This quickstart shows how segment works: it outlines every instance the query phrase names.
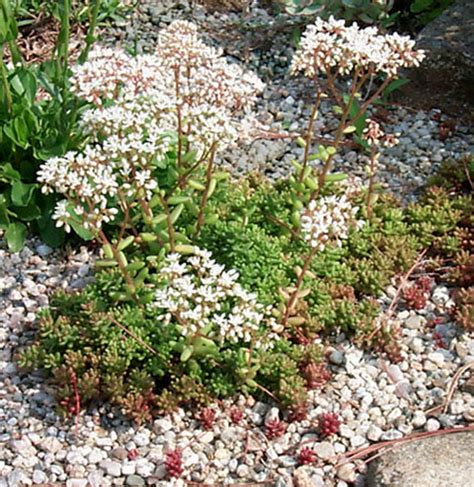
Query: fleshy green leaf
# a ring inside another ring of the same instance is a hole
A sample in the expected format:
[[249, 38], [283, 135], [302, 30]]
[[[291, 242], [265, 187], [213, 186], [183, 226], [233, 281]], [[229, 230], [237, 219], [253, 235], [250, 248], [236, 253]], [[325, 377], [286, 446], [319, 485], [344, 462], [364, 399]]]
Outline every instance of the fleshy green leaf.
[[26, 237], [27, 230], [26, 226], [22, 223], [18, 222], [12, 222], [8, 227], [5, 233], [5, 239], [7, 243], [8, 247], [12, 252], [16, 252], [20, 251], [23, 247]]

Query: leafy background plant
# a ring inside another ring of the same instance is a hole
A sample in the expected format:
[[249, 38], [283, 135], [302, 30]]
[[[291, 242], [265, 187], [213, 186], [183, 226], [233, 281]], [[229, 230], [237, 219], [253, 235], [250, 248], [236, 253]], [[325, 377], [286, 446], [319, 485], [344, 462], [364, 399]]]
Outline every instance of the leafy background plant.
[[403, 31], [416, 32], [440, 15], [444, 10], [452, 4], [454, 0], [386, 0], [382, 1], [366, 0], [273, 0], [276, 7], [292, 15], [328, 17], [330, 15], [350, 21], [357, 21], [367, 24], [373, 24], [388, 28], [396, 28]]
[[[26, 64], [16, 43], [19, 32], [19, 27], [9, 0], [2, 0], [0, 7], [0, 57], [2, 84], [0, 100], [0, 229], [5, 229], [5, 237], [10, 249], [14, 251], [21, 249], [28, 230], [38, 233], [45, 242], [54, 247], [63, 243], [65, 237], [63, 231], [55, 226], [51, 219], [56, 197], [42, 195], [36, 180], [36, 172], [40, 164], [51, 157], [60, 155], [80, 145], [84, 139], [78, 126], [80, 114], [86, 103], [78, 99], [69, 89], [68, 49], [70, 32], [70, 7], [69, 0], [54, 3], [56, 13], [62, 21], [56, 47], [50, 59], [40, 64]], [[91, 31], [86, 50], [94, 40]], [[8, 52], [13, 63], [7, 63], [5, 57]], [[98, 15], [98, 11], [88, 12], [93, 17]], [[29, 7], [34, 8], [39, 6], [33, 2]], [[19, 8], [18, 2], [14, 7]]]
[[[71, 4], [70, 19], [71, 23], [78, 23], [82, 24], [90, 21], [91, 10], [96, 4], [100, 4], [99, 14], [96, 20], [100, 23], [110, 20], [119, 21], [123, 20], [125, 15], [129, 12], [136, 6], [136, 2], [124, 0], [85, 0], [72, 0]], [[38, 18], [54, 18], [61, 21], [61, 2], [42, 0], [11, 0], [11, 6], [15, 17], [19, 22], [20, 27], [36, 22]]]

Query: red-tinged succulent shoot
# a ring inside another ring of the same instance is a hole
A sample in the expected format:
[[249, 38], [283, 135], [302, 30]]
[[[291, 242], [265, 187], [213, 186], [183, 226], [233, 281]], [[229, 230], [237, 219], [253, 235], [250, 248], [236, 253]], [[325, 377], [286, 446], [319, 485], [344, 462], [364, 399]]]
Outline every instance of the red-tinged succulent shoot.
[[164, 463], [168, 477], [173, 478], [179, 478], [183, 474], [184, 470], [183, 466], [182, 453], [181, 449], [177, 448], [178, 449], [171, 450], [167, 452]]
[[204, 429], [208, 430], [212, 429], [213, 426], [216, 418], [216, 412], [214, 409], [210, 408], [206, 408], [201, 411], [201, 412], [199, 416], [199, 419]]
[[265, 425], [266, 428], [265, 433], [267, 437], [267, 438], [272, 439], [280, 437], [286, 432], [286, 429], [287, 425], [283, 422], [277, 419], [267, 421]]
[[232, 407], [229, 413], [230, 418], [233, 424], [238, 424], [243, 420], [244, 414], [243, 410], [241, 408], [237, 407]]
[[338, 433], [341, 424], [341, 420], [339, 416], [335, 413], [322, 413], [319, 417], [319, 431], [323, 437], [329, 437], [333, 435]]
[[317, 455], [316, 455], [315, 451], [307, 447], [303, 447], [300, 451], [298, 457], [298, 464], [301, 465], [307, 465], [315, 463], [317, 459]]

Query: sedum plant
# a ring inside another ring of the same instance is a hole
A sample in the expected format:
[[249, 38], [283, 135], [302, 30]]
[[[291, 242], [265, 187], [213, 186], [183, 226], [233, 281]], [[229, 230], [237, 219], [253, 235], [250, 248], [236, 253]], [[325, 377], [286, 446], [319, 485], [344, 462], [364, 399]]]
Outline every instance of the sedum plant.
[[[80, 119], [87, 142], [79, 149], [45, 161], [38, 174], [45, 194], [61, 194], [53, 216], [57, 226], [102, 243], [102, 256], [95, 282], [79, 293], [55, 295], [51, 308], [42, 315], [37, 343], [23, 352], [19, 362], [26, 367], [45, 367], [56, 381], [60, 406], [77, 414], [77, 395], [83, 405], [107, 398], [139, 422], [150, 420], [154, 415], [169, 413], [182, 404], [204, 407], [213, 399], [240, 393], [265, 394], [290, 411], [293, 417], [304, 418], [308, 402], [308, 390], [323, 387], [330, 375], [324, 363], [324, 348], [316, 340], [323, 332], [343, 331], [397, 359], [401, 358], [391, 329], [383, 329], [377, 334], [378, 296], [396, 274], [408, 270], [424, 247], [442, 255], [452, 255], [458, 247], [465, 249], [466, 223], [473, 209], [470, 195], [453, 197], [447, 191], [430, 189], [423, 199], [405, 209], [391, 196], [373, 197], [379, 144], [392, 142], [375, 122], [370, 121], [359, 137], [371, 154], [368, 191], [331, 173], [333, 157], [345, 137], [381, 92], [380, 87], [357, 106], [360, 90], [372, 77], [384, 72], [382, 87], [396, 76], [399, 68], [418, 63], [422, 57], [408, 38], [381, 35], [374, 29], [362, 29], [330, 19], [310, 27], [294, 60], [293, 72], [301, 70], [315, 81], [316, 101], [304, 143], [303, 163], [295, 163], [297, 173], [273, 186], [252, 175], [244, 181], [233, 181], [216, 168], [216, 153], [233, 143], [252, 126], [247, 116], [263, 86], [257, 77], [225, 61], [220, 50], [207, 46], [198, 38], [196, 25], [177, 20], [160, 33], [155, 54], [133, 57], [121, 50], [100, 48], [92, 51], [88, 62], [72, 67], [72, 91], [92, 107]], [[312, 153], [312, 128], [323, 93], [318, 77], [324, 72], [331, 92], [339, 104], [340, 124], [330, 145]], [[352, 86], [348, 98], [337, 90], [337, 77], [352, 75]], [[309, 164], [318, 157], [322, 164], [318, 171]]]
[[[207, 46], [198, 38], [196, 25], [183, 21], [176, 21], [160, 33], [155, 54], [132, 57], [120, 50], [99, 49], [92, 52], [89, 61], [73, 69], [72, 87], [77, 96], [93, 104], [94, 108], [83, 115], [83, 129], [90, 134], [89, 143], [82, 151], [67, 152], [63, 157], [52, 158], [42, 165], [38, 177], [45, 193], [58, 192], [65, 198], [56, 205], [54, 219], [69, 232], [72, 228], [84, 238], [98, 238], [103, 245], [107, 259], [102, 265], [119, 267], [127, 280], [130, 294], [134, 295], [137, 282], [134, 267], [130, 268], [123, 250], [133, 244], [146, 248], [149, 253], [156, 254], [162, 251], [192, 251], [189, 238], [175, 228], [182, 214], [191, 214], [187, 234], [198, 235], [205, 223], [217, 219], [208, 210], [208, 203], [224, 175], [215, 170], [216, 152], [236, 141], [245, 126], [241, 120], [243, 115], [254, 103], [263, 85], [257, 77], [226, 61], [220, 50]], [[111, 240], [107, 227], [119, 229]]]
[[[419, 65], [424, 57], [424, 51], [415, 49], [413, 40], [408, 37], [397, 34], [381, 34], [376, 27], [361, 28], [355, 23], [346, 27], [344, 20], [337, 20], [332, 16], [326, 21], [318, 17], [315, 23], [308, 26], [302, 37], [300, 44], [293, 58], [290, 68], [292, 75], [301, 72], [314, 83], [314, 100], [306, 134], [300, 142], [304, 149], [302, 164], [295, 163], [296, 175], [292, 181], [295, 191], [294, 205], [296, 210], [301, 201], [311, 201], [320, 196], [326, 183], [340, 179], [342, 175], [330, 174], [333, 167], [333, 160], [346, 135], [357, 133], [361, 136], [367, 111], [389, 84], [397, 78], [400, 69]], [[327, 147], [321, 145], [312, 153], [313, 128], [322, 99], [330, 95], [335, 101], [334, 111], [339, 117], [339, 122], [332, 139]], [[378, 87], [371, 92], [369, 86], [376, 77], [381, 77], [382, 81]], [[346, 94], [340, 87], [340, 83], [345, 78], [349, 78], [349, 88]], [[310, 165], [310, 161], [320, 161], [320, 167], [316, 170]], [[376, 156], [372, 154], [372, 167]], [[361, 97], [366, 89], [366, 98]], [[322, 75], [325, 79], [325, 87], [323, 84]], [[295, 225], [299, 226], [298, 217]]]
[[[201, 247], [224, 250], [212, 256], [200, 249], [193, 255], [172, 254], [157, 261], [144, 286], [137, 287], [137, 302], [122, 299], [126, 289], [124, 277], [118, 268], [96, 273], [96, 281], [80, 292], [53, 296], [50, 308], [41, 315], [36, 343], [21, 352], [20, 365], [46, 369], [56, 383], [58, 402], [64, 407], [74, 405], [73, 376], [84, 408], [92, 402], [108, 400], [124, 409], [125, 413], [140, 422], [173, 411], [180, 405], [205, 405], [213, 399], [228, 397], [240, 392], [268, 396], [300, 418], [307, 406], [307, 390], [323, 386], [328, 376], [323, 360], [324, 347], [315, 342], [316, 336], [340, 331], [398, 360], [395, 336], [386, 328], [374, 335], [380, 310], [376, 299], [394, 276], [407, 271], [424, 248], [431, 247], [430, 256], [445, 255], [455, 237], [463, 247], [465, 238], [458, 234], [472, 214], [473, 197], [454, 195], [449, 191], [428, 192], [420, 202], [411, 204], [405, 212], [394, 198], [382, 194], [372, 205], [372, 217], [361, 225], [357, 223], [367, 203], [363, 192], [322, 198], [303, 211], [304, 238], [296, 239], [273, 221], [262, 223], [270, 210], [275, 218], [289, 223], [291, 215], [280, 202], [291, 198], [293, 191], [287, 180], [275, 185], [246, 184], [222, 182], [223, 192], [213, 204], [220, 208], [219, 224], [206, 226], [197, 240]], [[290, 283], [302, 275], [304, 261], [315, 249], [299, 289]], [[465, 306], [458, 312], [462, 321], [469, 315], [470, 308]], [[265, 258], [272, 249], [280, 258]], [[139, 247], [135, 253], [145, 260], [146, 256]], [[282, 326], [288, 308], [287, 326]], [[240, 220], [245, 213], [248, 221]]]

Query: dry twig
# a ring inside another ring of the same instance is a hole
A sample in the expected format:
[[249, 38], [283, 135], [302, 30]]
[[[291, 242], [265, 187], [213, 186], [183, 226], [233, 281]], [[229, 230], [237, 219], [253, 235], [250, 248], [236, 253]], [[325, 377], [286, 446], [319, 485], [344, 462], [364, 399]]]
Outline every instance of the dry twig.
[[463, 373], [470, 368], [474, 367], [474, 361], [469, 363], [458, 369], [451, 382], [448, 388], [447, 396], [446, 397], [442, 404], [425, 411], [425, 414], [435, 415], [442, 411], [444, 413], [446, 413], [453, 396], [455, 392], [456, 387]]
[[[374, 452], [379, 452], [363, 461], [366, 464], [383, 454], [396, 448], [397, 446], [417, 440], [435, 436], [441, 436], [447, 434], [457, 433], [470, 431], [474, 431], [474, 425], [470, 425], [465, 427], [452, 428], [430, 432], [423, 432], [417, 433], [401, 438], [382, 442], [353, 450], [353, 451], [343, 455], [343, 460], [336, 464], [336, 468], [344, 464], [352, 462], [355, 460], [360, 459]], [[381, 452], [382, 448], [385, 450]]]

